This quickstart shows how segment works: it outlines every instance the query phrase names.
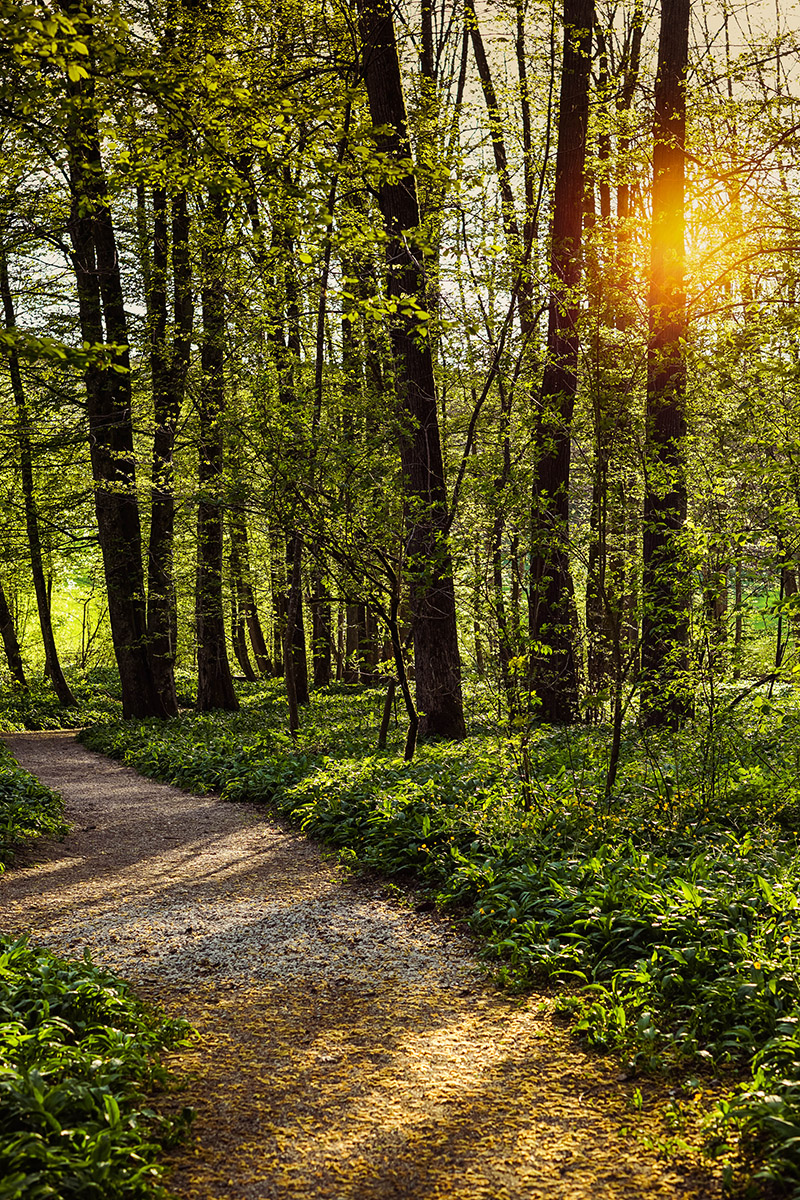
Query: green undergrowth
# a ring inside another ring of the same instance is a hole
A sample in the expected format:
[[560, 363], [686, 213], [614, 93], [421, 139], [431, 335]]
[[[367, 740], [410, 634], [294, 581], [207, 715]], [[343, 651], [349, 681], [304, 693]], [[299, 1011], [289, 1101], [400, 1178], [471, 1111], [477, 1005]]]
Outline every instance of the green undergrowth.
[[54, 836], [64, 831], [63, 804], [59, 796], [19, 767], [6, 745], [0, 740], [0, 870], [13, 859], [14, 850], [22, 843], [36, 837], [45, 835]]
[[678, 735], [646, 736], [629, 728], [612, 801], [603, 799], [608, 738], [605, 729], [536, 729], [526, 750], [531, 769], [523, 787], [519, 773], [520, 743], [483, 730], [459, 744], [425, 744], [410, 765], [399, 756], [402, 729], [386, 753], [374, 750], [381, 695], [373, 691], [333, 690], [315, 695], [296, 746], [287, 738], [283, 705], [277, 690], [250, 690], [239, 714], [190, 715], [176, 721], [108, 724], [86, 732], [83, 740], [148, 774], [198, 791], [218, 789], [226, 799], [267, 804], [364, 867], [425, 885], [441, 905], [456, 906], [480, 936], [506, 985], [522, 989], [546, 978], [570, 985], [560, 1004], [591, 1044], [620, 1054], [631, 1068], [747, 1078], [713, 1114], [710, 1135], [717, 1154], [745, 1156], [758, 1179], [775, 1181], [800, 1197], [800, 869], [796, 834], [800, 812], [800, 714], [793, 695], [745, 697]]
[[26, 942], [0, 936], [0, 1200], [153, 1200], [167, 1196], [156, 1157], [185, 1127], [189, 1113], [169, 1119], [154, 1113], [146, 1096], [166, 1086], [169, 1078], [158, 1062], [158, 1052], [185, 1039], [187, 1025], [155, 1015], [133, 996], [124, 982], [95, 967], [90, 961], [67, 962]]
[[0, 685], [0, 731], [12, 732], [78, 728], [94, 723], [122, 718], [122, 707], [118, 676], [115, 671], [104, 668], [94, 668], [86, 672], [70, 674], [69, 683], [77, 702], [75, 706], [64, 707], [60, 702], [48, 680], [30, 680], [27, 687], [21, 687], [17, 684]]

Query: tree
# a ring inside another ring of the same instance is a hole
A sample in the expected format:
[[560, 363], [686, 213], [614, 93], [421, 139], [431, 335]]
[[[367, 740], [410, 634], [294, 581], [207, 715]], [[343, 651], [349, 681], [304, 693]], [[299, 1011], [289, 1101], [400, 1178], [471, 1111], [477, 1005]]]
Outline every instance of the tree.
[[685, 532], [687, 501], [685, 471], [687, 318], [685, 288], [685, 197], [686, 82], [690, 15], [690, 0], [662, 0], [654, 121], [651, 257], [645, 465], [645, 493], [643, 527], [643, 565], [642, 686], [641, 715], [646, 725], [676, 725], [690, 713], [691, 702], [685, 678], [690, 589]]
[[[152, 668], [146, 620], [141, 529], [138, 504], [132, 422], [130, 352], [118, 249], [102, 157], [94, 76], [82, 63], [65, 80], [65, 134], [71, 202], [69, 229], [77, 289], [81, 334], [85, 345], [92, 349], [84, 369], [99, 538], [103, 557], [114, 646], [121, 679], [124, 715], [138, 717], [171, 715], [168, 698], [157, 687]], [[95, 30], [79, 4], [70, 2], [63, 8], [78, 33], [91, 45]]]
[[[532, 678], [545, 720], [559, 722], [574, 720], [577, 714], [578, 686], [575, 641], [576, 626], [574, 592], [569, 562], [569, 502], [571, 426], [577, 388], [579, 339], [577, 325], [584, 201], [584, 172], [586, 153], [591, 57], [590, 53], [594, 14], [594, 0], [565, 0], [563, 60], [551, 237], [551, 294], [549, 307], [547, 350], [536, 429], [531, 579], [530, 631], [534, 666]], [[538, 659], [537, 643], [543, 643], [547, 653]]]
[[417, 239], [420, 217], [394, 26], [388, 0], [361, 0], [359, 7], [364, 79], [377, 147], [393, 168], [379, 183], [378, 198], [386, 235], [387, 295], [394, 308], [390, 329], [400, 425], [400, 450], [407, 510], [407, 569], [410, 573], [417, 703], [422, 715], [420, 729], [423, 736], [436, 735], [457, 739], [465, 734], [452, 560], [448, 541], [449, 519], [431, 349], [425, 325], [426, 314], [425, 248]]
[[199, 444], [197, 542], [197, 581], [196, 604], [198, 680], [197, 708], [202, 711], [218, 708], [236, 710], [238, 705], [227, 657], [222, 588], [223, 564], [223, 510], [222, 506], [225, 387], [224, 373], [225, 301], [222, 242], [226, 217], [224, 194], [216, 191], [209, 193], [206, 203], [202, 252], [202, 307], [203, 329], [201, 351], [202, 378], [198, 400]]
[[[45, 655], [45, 671], [61, 703], [66, 706], [75, 706], [77, 702], [63, 673], [53, 631], [49, 591], [45, 577], [38, 511], [34, 490], [33, 461], [30, 420], [18, 354], [12, 346], [7, 353], [8, 367], [16, 411], [17, 434], [28, 544], [40, 626]], [[4, 247], [0, 247], [0, 297], [3, 307], [6, 331], [13, 333], [16, 328], [16, 317], [9, 279], [7, 259]], [[21, 659], [15, 636], [6, 645], [9, 662], [18, 681], [24, 683]], [[14, 633], [4, 596], [0, 605], [0, 616], [5, 640]]]

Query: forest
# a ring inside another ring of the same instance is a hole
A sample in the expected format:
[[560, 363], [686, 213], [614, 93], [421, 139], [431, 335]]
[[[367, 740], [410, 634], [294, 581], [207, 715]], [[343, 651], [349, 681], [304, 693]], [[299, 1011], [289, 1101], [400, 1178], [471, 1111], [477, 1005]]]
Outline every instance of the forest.
[[[664, 1154], [702, 1142], [720, 1180], [800, 1196], [800, 861], [796, 837], [800, 812], [800, 21], [783, 0], [354, 0], [0, 1], [0, 633], [0, 725], [5, 731], [79, 729], [84, 744], [188, 791], [261, 804], [337, 851], [341, 862], [417, 890], [477, 936], [495, 980], [515, 995], [545, 986], [578, 1037], [632, 1074], [674, 1080]], [[0, 762], [0, 863], [29, 836], [59, 831], [58, 799], [7, 755]], [[29, 1158], [0, 1130], [14, 1179], [33, 1179]], [[29, 951], [5, 950], [11, 975]]]

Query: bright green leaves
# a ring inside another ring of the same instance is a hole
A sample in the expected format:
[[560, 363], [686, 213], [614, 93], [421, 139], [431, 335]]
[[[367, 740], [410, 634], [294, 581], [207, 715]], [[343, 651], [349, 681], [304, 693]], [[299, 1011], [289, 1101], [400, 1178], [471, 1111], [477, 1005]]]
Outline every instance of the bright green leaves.
[[188, 1027], [182, 1022], [162, 1020], [146, 1011], [119, 979], [94, 967], [88, 959], [79, 963], [65, 961], [22, 940], [0, 939], [0, 1200], [37, 1200], [69, 1194], [96, 1200], [142, 1200], [166, 1196], [154, 1160], [161, 1142], [174, 1137], [191, 1117], [187, 1110], [176, 1120], [157, 1117], [146, 1105], [141, 1090], [166, 1077], [154, 1057], [161, 1048], [184, 1039]]
[[0, 872], [3, 863], [11, 860], [14, 848], [19, 842], [42, 835], [56, 835], [63, 830], [63, 803], [57, 795], [26, 772], [20, 769], [4, 744], [0, 742]]

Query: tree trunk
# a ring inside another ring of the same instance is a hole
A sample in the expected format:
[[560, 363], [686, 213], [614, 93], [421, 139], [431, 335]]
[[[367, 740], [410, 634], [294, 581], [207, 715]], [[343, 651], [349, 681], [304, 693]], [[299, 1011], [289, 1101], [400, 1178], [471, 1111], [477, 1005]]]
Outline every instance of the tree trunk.
[[[581, 273], [581, 246], [594, 0], [564, 0], [564, 43], [551, 240], [551, 275], [553, 280], [548, 319], [548, 344], [537, 424], [532, 527], [530, 629], [533, 648], [531, 680], [540, 702], [540, 715], [547, 722], [571, 722], [577, 718], [578, 677], [574, 643], [576, 620], [573, 584], [569, 561], [569, 500], [571, 427], [577, 384], [578, 352], [578, 289]], [[537, 657], [535, 643], [543, 644], [549, 653]]]
[[25, 675], [21, 652], [13, 620], [1, 582], [0, 584], [0, 635], [2, 639], [9, 670], [14, 680], [23, 688], [27, 688], [27, 681]]
[[236, 659], [243, 674], [248, 681], [255, 682], [258, 677], [250, 661], [247, 646], [246, 626], [242, 600], [242, 577], [241, 564], [238, 553], [238, 549], [231, 535], [230, 570], [231, 630], [231, 642]]
[[[407, 568], [412, 594], [417, 709], [420, 714], [420, 734], [460, 739], [465, 733], [452, 561], [448, 538], [449, 520], [431, 349], [423, 321], [402, 312], [411, 297], [424, 311], [427, 298], [422, 249], [415, 240], [420, 218], [415, 177], [406, 170], [401, 178], [384, 180], [379, 187], [379, 204], [385, 225], [389, 299], [402, 301], [390, 328], [396, 391], [405, 422], [399, 443], [408, 513]], [[389, 0], [359, 0], [359, 17], [364, 59], [363, 68], [372, 124], [387, 130], [376, 136], [377, 147], [394, 163], [408, 163], [411, 157], [396, 40]]]
[[[120, 265], [101, 155], [92, 78], [66, 83], [69, 108], [66, 137], [72, 206], [70, 225], [79, 307], [81, 338], [91, 347], [106, 345], [105, 356], [88, 359], [85, 375], [90, 444], [99, 540], [104, 562], [112, 637], [121, 680], [124, 717], [171, 716], [154, 682], [147, 637], [141, 531], [136, 485], [131, 406], [131, 381], [126, 318], [121, 284]], [[71, 2], [64, 10], [91, 41], [80, 6]]]
[[308, 684], [308, 667], [304, 621], [304, 611], [302, 587], [302, 572], [299, 577], [296, 598], [291, 595], [293, 585], [295, 559], [299, 557], [300, 564], [296, 569], [301, 572], [302, 562], [302, 536], [295, 531], [289, 538], [286, 545], [287, 578], [289, 582], [289, 592], [286, 597], [285, 606], [287, 618], [290, 605], [294, 604], [294, 618], [292, 627], [293, 683], [297, 704], [302, 707], [308, 704], [310, 700]]
[[[76, 706], [77, 702], [63, 674], [53, 632], [50, 601], [44, 571], [38, 513], [34, 490], [33, 461], [30, 431], [30, 420], [18, 357], [14, 349], [9, 349], [7, 357], [16, 413], [16, 424], [29, 551], [40, 626], [45, 656], [45, 673], [50, 680], [61, 703], [66, 706]], [[6, 329], [10, 331], [17, 327], [5, 253], [0, 251], [0, 287]], [[5, 630], [9, 628], [15, 644], [13, 624], [3, 623], [3, 637], [11, 668], [15, 678], [24, 684], [24, 675], [18, 645], [15, 654], [18, 670], [12, 665], [13, 645], [10, 653]]]
[[154, 418], [155, 427], [152, 457], [152, 491], [147, 580], [147, 621], [155, 681], [168, 710], [177, 710], [174, 672], [177, 613], [173, 572], [175, 510], [173, 487], [173, 460], [175, 439], [189, 365], [194, 310], [189, 247], [190, 222], [185, 191], [177, 192], [171, 203], [172, 268], [174, 303], [174, 329], [169, 337], [167, 310], [167, 272], [169, 241], [166, 188], [155, 188], [153, 196], [153, 246], [147, 291]]
[[285, 666], [285, 678], [289, 711], [290, 732], [295, 738], [299, 727], [299, 717], [295, 670], [296, 666], [295, 645], [295, 629], [298, 621], [302, 588], [302, 537], [296, 533], [290, 539], [287, 549], [287, 565], [289, 569], [289, 583], [283, 658]]
[[222, 588], [223, 544], [223, 515], [222, 511], [225, 305], [221, 242], [225, 222], [224, 201], [220, 195], [209, 195], [202, 250], [202, 302], [203, 330], [201, 350], [202, 379], [197, 404], [199, 434], [196, 619], [197, 627], [198, 679], [197, 711], [220, 709], [235, 711], [239, 707], [232, 681], [226, 646]]
[[262, 676], [270, 676], [273, 670], [256, 603], [250, 562], [249, 545], [245, 512], [241, 510], [234, 510], [231, 514], [229, 525], [232, 553], [235, 553], [238, 565], [240, 589], [238, 595], [240, 611], [248, 633], [257, 671]]
[[360, 660], [359, 655], [361, 628], [359, 604], [355, 602], [348, 602], [346, 606], [346, 622], [345, 657], [343, 681], [348, 684], [354, 684], [360, 682]]
[[270, 541], [270, 554], [271, 558], [270, 575], [272, 607], [273, 653], [273, 676], [277, 678], [284, 675], [283, 651], [286, 615], [285, 559], [280, 531], [272, 530]]
[[685, 466], [686, 413], [685, 409], [687, 320], [685, 294], [684, 199], [684, 157], [686, 114], [685, 84], [688, 55], [690, 0], [662, 0], [661, 21], [655, 100], [652, 213], [651, 274], [649, 301], [650, 334], [648, 352], [642, 593], [643, 615], [641, 661], [642, 679], [641, 716], [645, 726], [676, 726], [690, 714], [692, 705], [685, 674], [690, 593], [689, 569], [684, 542], [687, 505]]
[[312, 654], [314, 687], [326, 686], [331, 682], [332, 659], [331, 628], [331, 598], [321, 568], [315, 567], [312, 577], [312, 598], [311, 602], [313, 650]]

